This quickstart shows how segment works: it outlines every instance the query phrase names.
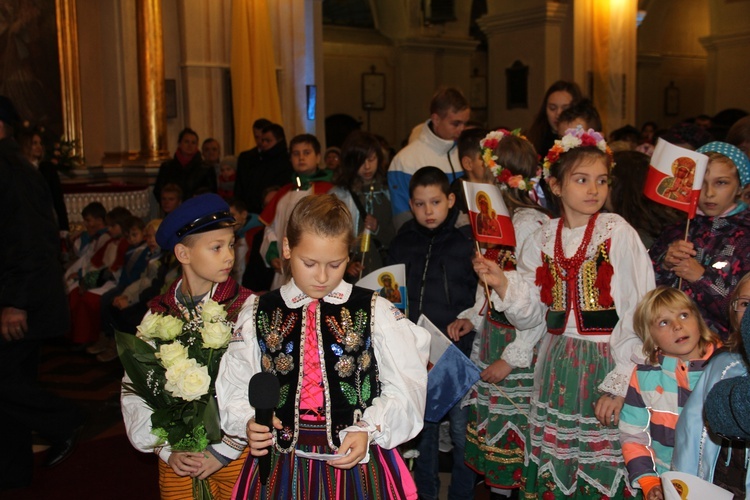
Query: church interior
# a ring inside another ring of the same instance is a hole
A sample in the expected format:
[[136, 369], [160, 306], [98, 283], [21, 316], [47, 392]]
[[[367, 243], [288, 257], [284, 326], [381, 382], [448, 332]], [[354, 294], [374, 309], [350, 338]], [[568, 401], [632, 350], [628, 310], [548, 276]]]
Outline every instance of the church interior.
[[[426, 120], [430, 96], [441, 84], [462, 88], [472, 107], [471, 119], [488, 127], [527, 128], [548, 86], [559, 79], [575, 81], [600, 110], [604, 132], [652, 121], [665, 128], [702, 113], [711, 116], [728, 109], [750, 109], [750, 98], [744, 90], [750, 69], [745, 63], [750, 45], [750, 1], [744, 0], [531, 0], [517, 3], [504, 0], [211, 0], [38, 0], [31, 2], [10, 2], [20, 11], [18, 34], [4, 34], [6, 59], [2, 85], [30, 126], [40, 126], [74, 146], [68, 155], [79, 159], [62, 179], [69, 195], [87, 186], [112, 184], [143, 187], [152, 182], [160, 163], [173, 155], [179, 131], [190, 126], [202, 139], [217, 138], [223, 155], [236, 154], [255, 146], [250, 124], [261, 117], [283, 125], [288, 139], [299, 133], [314, 133], [325, 147], [340, 145], [347, 130], [356, 127], [381, 135], [397, 151], [414, 125]], [[136, 206], [141, 214], [155, 207]]]
[[[314, 134], [325, 148], [341, 145], [349, 131], [358, 128], [380, 135], [396, 151], [405, 144], [412, 128], [428, 119], [430, 98], [440, 85], [461, 88], [471, 104], [471, 120], [489, 128], [527, 129], [543, 102], [545, 90], [557, 80], [575, 81], [599, 109], [605, 134], [627, 125], [637, 127], [653, 121], [662, 129], [703, 114], [713, 118], [713, 126], [722, 129], [721, 117], [739, 111], [749, 112], [750, 0], [390, 0], [10, 0], [0, 8], [0, 94], [12, 98], [26, 126], [43, 130], [47, 149], [61, 154], [58, 164], [70, 223], [81, 224], [81, 208], [95, 199], [109, 208], [122, 204], [138, 217], [155, 217], [160, 209], [151, 192], [160, 165], [174, 156], [180, 131], [187, 127], [196, 131], [200, 142], [213, 137], [221, 146], [221, 155], [236, 155], [256, 146], [251, 124], [261, 117], [284, 126], [287, 139], [302, 133]], [[156, 481], [153, 457], [140, 457], [125, 440], [118, 404], [122, 369], [116, 364], [103, 365], [61, 347], [46, 351], [40, 380], [53, 391], [76, 400], [90, 416], [84, 438], [101, 440], [64, 470], [42, 472], [32, 489], [18, 491], [9, 498], [55, 495], [55, 486], [75, 475], [99, 471], [81, 491], [70, 490], [70, 497], [83, 498], [93, 489], [112, 489], [107, 472], [126, 459], [135, 480], [107, 498], [155, 498], [157, 488], [137, 481]]]

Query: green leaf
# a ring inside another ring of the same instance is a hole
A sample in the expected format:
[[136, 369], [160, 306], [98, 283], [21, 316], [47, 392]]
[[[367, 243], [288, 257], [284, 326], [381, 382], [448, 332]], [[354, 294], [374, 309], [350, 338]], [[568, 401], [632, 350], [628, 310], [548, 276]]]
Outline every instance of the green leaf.
[[356, 405], [358, 400], [357, 390], [350, 384], [346, 382], [342, 381], [340, 384], [342, 391], [350, 405]]
[[280, 389], [279, 404], [278, 406], [280, 407], [284, 406], [288, 397], [290, 386], [291, 385], [287, 384]]
[[370, 398], [371, 386], [371, 378], [368, 374], [368, 376], [365, 376], [361, 391], [362, 399], [361, 404], [363, 404], [364, 405], [366, 401]]
[[204, 412], [203, 420], [209, 442], [214, 443], [220, 442], [222, 438], [222, 433], [220, 423], [220, 418], [218, 406], [216, 399], [212, 395], [209, 400]]

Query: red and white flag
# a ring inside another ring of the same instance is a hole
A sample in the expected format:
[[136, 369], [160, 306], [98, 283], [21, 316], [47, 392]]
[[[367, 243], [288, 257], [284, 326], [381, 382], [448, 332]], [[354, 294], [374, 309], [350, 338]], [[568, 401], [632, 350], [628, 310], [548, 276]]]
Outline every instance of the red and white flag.
[[501, 245], [512, 246], [516, 245], [514, 230], [509, 212], [497, 187], [489, 184], [463, 182], [473, 233], [476, 241]]
[[648, 173], [644, 187], [644, 195], [658, 203], [686, 212], [691, 220], [695, 215], [698, 201], [709, 158], [704, 154], [676, 146], [659, 138], [651, 159]]

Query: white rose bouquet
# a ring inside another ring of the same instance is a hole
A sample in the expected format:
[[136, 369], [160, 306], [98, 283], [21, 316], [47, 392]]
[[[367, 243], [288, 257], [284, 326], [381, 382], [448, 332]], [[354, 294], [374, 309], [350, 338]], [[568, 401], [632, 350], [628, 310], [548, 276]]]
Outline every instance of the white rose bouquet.
[[[116, 336], [119, 356], [131, 382], [123, 384], [125, 389], [141, 397], [152, 410], [152, 433], [158, 438], [154, 446], [168, 444], [174, 451], [203, 451], [209, 444], [221, 441], [221, 433], [214, 387], [220, 361], [232, 336], [233, 323], [227, 319], [227, 311], [214, 300], [209, 299], [196, 306], [187, 318], [155, 313], [147, 316], [138, 327], [136, 336], [118, 332]], [[206, 482], [195, 479], [194, 498], [212, 498]]]

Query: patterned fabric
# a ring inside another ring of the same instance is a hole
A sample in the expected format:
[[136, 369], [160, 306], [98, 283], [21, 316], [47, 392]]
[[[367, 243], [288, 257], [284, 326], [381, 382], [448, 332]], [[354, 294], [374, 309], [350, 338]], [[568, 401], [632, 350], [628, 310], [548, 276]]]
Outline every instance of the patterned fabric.
[[678, 418], [690, 395], [714, 351], [715, 346], [710, 343], [703, 358], [686, 362], [671, 356], [659, 356], [659, 365], [637, 365], [633, 373], [624, 406], [621, 412], [619, 426], [623, 453], [631, 482], [635, 487], [639, 478], [645, 475], [654, 476], [670, 470], [675, 442], [675, 429]]
[[[227, 319], [235, 323], [239, 313], [246, 300], [253, 292], [241, 286], [230, 277], [225, 282], [216, 284], [213, 292], [211, 298], [224, 307], [227, 312]], [[148, 306], [151, 312], [156, 313], [167, 314], [178, 317], [182, 316], [183, 312], [182, 310], [183, 306], [176, 300], [176, 290], [183, 280], [175, 280], [165, 294], [158, 296], [149, 302]]]
[[[192, 478], [188, 476], [177, 476], [169, 465], [160, 459], [158, 463], [160, 500], [185, 500], [193, 497], [193, 487]], [[216, 472], [207, 479], [214, 500], [229, 500], [236, 482], [248, 456], [248, 449], [246, 449], [241, 456]]]
[[380, 393], [377, 364], [375, 360], [371, 335], [374, 301], [377, 296], [372, 291], [354, 287], [347, 304], [331, 304], [324, 301], [317, 301], [317, 314], [306, 315], [313, 302], [304, 307], [301, 315], [299, 309], [290, 309], [285, 303], [280, 291], [273, 291], [258, 298], [254, 322], [261, 353], [262, 370], [276, 375], [281, 386], [280, 399], [276, 414], [285, 425], [280, 431], [276, 431], [276, 450], [287, 453], [293, 449], [298, 438], [299, 409], [305, 380], [306, 352], [301, 346], [309, 319], [313, 321], [325, 398], [320, 410], [328, 423], [328, 445], [335, 450], [340, 443], [338, 433], [359, 420], [364, 411]]
[[[533, 383], [533, 367], [536, 361], [535, 355], [530, 368], [516, 368], [502, 381], [494, 385], [481, 380], [473, 387], [467, 402], [470, 406], [465, 453], [467, 465], [484, 476], [485, 482], [488, 486], [502, 488], [515, 488], [520, 486], [523, 474], [524, 454], [528, 424], [529, 401]], [[472, 359], [482, 371], [499, 358], [506, 346], [514, 340], [517, 331], [501, 314], [491, 310], [478, 337], [478, 347], [472, 354]]]
[[[750, 259], [747, 258], [750, 253], [750, 213], [744, 204], [740, 204], [737, 210], [726, 216], [709, 217], [698, 215], [690, 223], [687, 240], [693, 243], [697, 252], [695, 258], [705, 269], [703, 276], [695, 282], [682, 281], [682, 290], [695, 301], [706, 323], [725, 340], [729, 333], [728, 313], [729, 307], [729, 294], [743, 275], [750, 271]], [[665, 270], [662, 266], [668, 247], [672, 242], [685, 239], [685, 224], [681, 223], [665, 229], [649, 251], [653, 263], [657, 285], [678, 286], [679, 279], [673, 272]]]
[[304, 358], [305, 362], [304, 369], [305, 376], [302, 384], [300, 406], [301, 410], [309, 410], [314, 413], [317, 417], [322, 417], [324, 400], [321, 364], [320, 356], [317, 347], [317, 332], [315, 326], [315, 322], [317, 306], [317, 300], [310, 303], [306, 314], [307, 316], [304, 346], [305, 353]]
[[625, 468], [620, 446], [618, 429], [612, 426], [602, 427], [594, 415], [594, 405], [602, 394], [595, 389], [614, 367], [609, 343], [588, 341], [566, 336], [546, 335], [540, 347], [531, 402], [528, 433], [526, 437], [529, 448], [523, 487], [527, 498], [540, 498], [544, 500], [571, 497], [583, 499], [628, 498], [635, 494], [627, 485]]
[[[264, 495], [258, 472], [258, 460], [252, 458], [246, 462], [235, 487], [232, 498], [259, 500], [264, 499], [305, 500], [309, 499], [326, 500], [350, 499], [356, 500], [382, 499], [386, 500], [417, 499], [416, 488], [410, 474], [397, 450], [386, 450], [374, 445], [370, 445], [370, 461], [347, 470], [333, 468], [324, 461], [301, 458], [294, 453], [280, 453], [274, 448], [271, 455], [271, 473], [266, 485]], [[297, 448], [306, 452], [325, 453], [335, 453], [333, 449], [327, 446], [326, 422], [309, 422], [301, 419]]]
[[547, 325], [549, 333], [558, 334], [563, 333], [568, 322], [568, 316], [571, 312], [570, 304], [572, 302], [578, 331], [582, 335], [599, 335], [611, 333], [619, 318], [613, 304], [606, 308], [599, 305], [600, 289], [597, 282], [599, 271], [604, 263], [609, 263], [609, 251], [611, 240], [607, 239], [596, 246], [595, 255], [584, 261], [575, 277], [575, 284], [572, 288], [573, 297], [569, 299], [572, 282], [566, 281], [561, 275], [551, 256], [543, 253], [541, 257], [550, 270], [554, 283], [552, 287], [552, 302], [547, 315]]

